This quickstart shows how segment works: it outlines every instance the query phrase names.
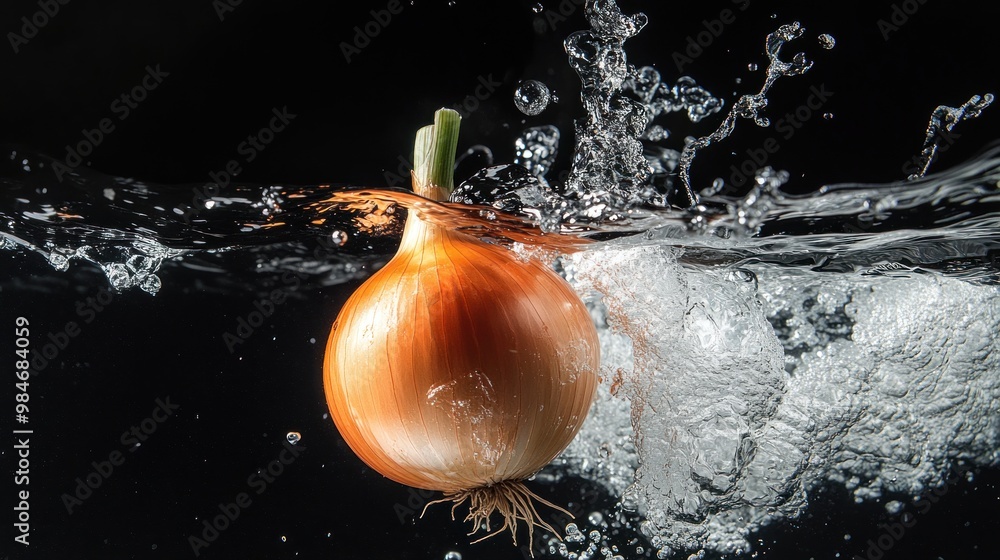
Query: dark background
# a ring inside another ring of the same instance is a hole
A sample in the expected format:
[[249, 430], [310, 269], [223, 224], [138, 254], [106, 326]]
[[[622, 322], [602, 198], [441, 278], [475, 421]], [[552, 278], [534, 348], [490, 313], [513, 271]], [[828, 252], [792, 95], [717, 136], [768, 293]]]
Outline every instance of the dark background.
[[[0, 558], [191, 558], [187, 538], [240, 492], [249, 492], [254, 502], [201, 556], [215, 558], [441, 558], [451, 549], [468, 558], [521, 558], [505, 536], [470, 547], [462, 525], [447, 519], [447, 508], [433, 509], [423, 521], [400, 523], [395, 504], [405, 505], [411, 494], [364, 467], [348, 450], [327, 418], [319, 373], [328, 326], [354, 284], [309, 293], [285, 304], [245, 343], [230, 354], [220, 337], [253, 309], [254, 297], [200, 294], [178, 286], [196, 279], [163, 271], [164, 289], [155, 298], [136, 290], [117, 295], [32, 382], [31, 547], [28, 554], [4, 535]], [[411, 149], [413, 133], [438, 107], [461, 103], [486, 76], [503, 84], [464, 121], [460, 149], [479, 143], [491, 146], [499, 162], [511, 161], [513, 139], [523, 126], [557, 124], [566, 138], [557, 170], [567, 168], [572, 118], [579, 116], [578, 87], [560, 44], [568, 33], [586, 27], [580, 8], [553, 27], [526, 2], [418, 1], [405, 7], [349, 64], [340, 49], [386, 2], [333, 3], [244, 0], [220, 21], [212, 2], [83, 2], [71, 1], [16, 54], [7, 42], [0, 46], [0, 140], [60, 157], [111, 112], [113, 100], [139, 83], [150, 64], [171, 74], [95, 150], [88, 165], [107, 174], [163, 183], [201, 183], [237, 155], [237, 144], [266, 124], [273, 108], [286, 106], [297, 117], [239, 176], [248, 183], [309, 184], [331, 182], [381, 186]], [[937, 104], [958, 106], [974, 94], [1000, 91], [994, 39], [1000, 9], [990, 2], [947, 3], [927, 0], [886, 42], [876, 22], [893, 14], [892, 2], [829, 2], [810, 4], [753, 2], [685, 71], [730, 105], [736, 94], [755, 92], [763, 79], [763, 37], [781, 24], [801, 20], [808, 34], [785, 49], [785, 59], [802, 49], [817, 65], [804, 76], [780, 81], [767, 112], [775, 119], [805, 102], [811, 85], [832, 90], [829, 121], [815, 116], [768, 163], [793, 172], [789, 190], [804, 192], [830, 182], [901, 180], [903, 164], [919, 151], [928, 117]], [[885, 558], [988, 557], [998, 530], [996, 472], [983, 472], [974, 483], [961, 482], [886, 554]], [[797, 558], [863, 555], [887, 517], [881, 504], [854, 505], [841, 488], [818, 492], [806, 517], [763, 532], [758, 548], [765, 558]], [[0, 274], [20, 287], [0, 292], [0, 320], [7, 324], [20, 314], [30, 319], [36, 346], [71, 320], [83, 322], [76, 305], [98, 295], [107, 282], [96, 272], [85, 285], [45, 289], [55, 272], [36, 255], [6, 253], [0, 261]], [[670, 57], [731, 2], [700, 2], [690, 6], [639, 0], [619, 3], [625, 12], [646, 11], [651, 24], [627, 46], [632, 63], [656, 65], [671, 84], [678, 75]], [[695, 166], [695, 185], [705, 186], [773, 133], [742, 121], [732, 141], [701, 156]], [[938, 170], [968, 159], [995, 138], [1000, 109], [992, 108], [979, 120], [958, 125], [959, 141], [940, 156]], [[248, 476], [277, 457], [289, 430], [302, 432], [302, 454], [259, 496], [245, 483]], [[116, 450], [127, 458], [90, 498], [68, 515], [60, 497]], [[555, 90], [561, 102], [535, 118], [518, 114], [511, 99], [518, 81], [539, 78]], [[181, 407], [134, 453], [121, 444], [120, 434], [149, 416], [157, 398], [167, 398]], [[0, 8], [0, 29], [6, 36], [40, 8], [34, 1], [5, 1]], [[681, 137], [711, 132], [718, 118], [693, 126], [675, 114], [660, 121], [675, 134], [667, 145], [679, 147]], [[592, 495], [576, 481], [549, 490], [569, 502]], [[836, 37], [836, 49], [822, 51], [814, 37], [821, 32]], [[587, 510], [611, 507], [591, 496]], [[5, 473], [12, 450], [4, 444]], [[559, 2], [541, 3], [558, 13]]]

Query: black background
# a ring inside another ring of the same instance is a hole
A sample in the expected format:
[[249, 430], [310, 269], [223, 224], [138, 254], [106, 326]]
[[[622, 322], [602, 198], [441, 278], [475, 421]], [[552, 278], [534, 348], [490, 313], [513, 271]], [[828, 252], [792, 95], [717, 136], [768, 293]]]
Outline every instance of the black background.
[[[580, 115], [577, 83], [560, 44], [569, 32], [587, 27], [579, 8], [553, 27], [526, 2], [419, 1], [405, 8], [348, 64], [340, 47], [387, 2], [334, 3], [245, 0], [220, 21], [212, 2], [80, 2], [70, 2], [15, 55], [7, 42], [0, 46], [0, 140], [58, 156], [111, 113], [111, 102], [139, 83], [150, 64], [171, 74], [95, 150], [88, 164], [103, 173], [165, 183], [201, 183], [237, 154], [237, 144], [266, 124], [273, 108], [286, 106], [297, 118], [239, 175], [242, 182], [287, 184], [340, 183], [381, 187], [411, 149], [413, 132], [439, 107], [462, 102], [486, 76], [503, 84], [464, 120], [460, 150], [478, 142], [492, 147], [499, 161], [510, 161], [515, 133], [525, 125], [557, 124], [565, 137], [558, 170], [567, 168], [572, 119]], [[175, 284], [194, 280], [163, 271], [164, 289], [155, 298], [134, 289], [115, 298], [32, 383], [31, 546], [27, 553], [4, 535], [0, 550], [14, 558], [188, 558], [188, 539], [217, 506], [248, 490], [254, 502], [202, 555], [214, 558], [441, 558], [451, 549], [468, 558], [520, 558], [505, 536], [473, 547], [443, 507], [421, 522], [400, 524], [394, 504], [406, 504], [409, 493], [362, 466], [341, 441], [326, 413], [319, 374], [325, 337], [336, 311], [354, 286], [308, 292], [308, 299], [287, 302], [244, 344], [229, 354], [220, 336], [253, 310], [253, 298], [192, 293]], [[993, 41], [1000, 10], [992, 3], [926, 1], [886, 41], [876, 22], [892, 17], [892, 2], [753, 3], [683, 71], [726, 100], [757, 90], [764, 72], [763, 38], [778, 25], [799, 19], [809, 33], [786, 48], [785, 59], [802, 49], [817, 64], [807, 75], [778, 82], [767, 113], [776, 119], [804, 103], [812, 85], [832, 90], [829, 121], [816, 115], [768, 162], [794, 174], [789, 189], [804, 192], [823, 184], [848, 181], [881, 182], [903, 178], [902, 166], [919, 150], [929, 113], [939, 104], [958, 106], [974, 94], [1000, 91]], [[974, 483], [961, 482], [886, 554], [885, 558], [987, 557], [998, 529], [996, 473], [984, 471]], [[854, 505], [841, 489], [817, 494], [815, 504], [803, 519], [766, 530], [758, 547], [766, 558], [797, 558], [863, 555], [886, 516], [881, 504]], [[96, 296], [106, 283], [97, 273], [89, 285], [37, 291], [56, 273], [36, 255], [4, 254], [0, 275], [21, 280], [20, 289], [0, 291], [0, 322], [22, 315], [31, 319], [36, 346], [78, 316], [77, 303]], [[732, 2], [701, 2], [688, 6], [639, 0], [620, 3], [625, 12], [646, 11], [651, 24], [627, 46], [631, 63], [656, 65], [670, 83], [679, 75], [670, 58]], [[774, 133], [742, 121], [733, 139], [697, 160], [694, 179], [702, 187]], [[959, 139], [934, 166], [940, 170], [968, 158], [995, 139], [1000, 110], [992, 108], [979, 120], [959, 125]], [[277, 457], [288, 430], [301, 431], [303, 454], [259, 497], [246, 484], [247, 476]], [[113, 451], [124, 451], [127, 460], [70, 516], [59, 499]], [[538, 78], [554, 88], [561, 102], [535, 118], [518, 114], [511, 99], [518, 81]], [[168, 397], [181, 408], [132, 454], [120, 443], [120, 434], [149, 416], [157, 398]], [[6, 35], [39, 9], [35, 1], [5, 1], [0, 9], [0, 29]], [[693, 126], [675, 114], [660, 121], [675, 134], [667, 144], [677, 148], [682, 137], [710, 133], [718, 118]], [[818, 47], [816, 33], [833, 34], [838, 46], [829, 52]], [[570, 500], [580, 492], [570, 482], [558, 490]]]

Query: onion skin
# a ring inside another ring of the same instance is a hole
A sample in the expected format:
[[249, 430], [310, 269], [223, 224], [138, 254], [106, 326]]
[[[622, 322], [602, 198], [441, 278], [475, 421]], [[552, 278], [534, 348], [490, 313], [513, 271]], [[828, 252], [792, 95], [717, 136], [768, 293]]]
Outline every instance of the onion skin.
[[553, 460], [569, 444], [584, 422], [596, 390], [600, 363], [598, 337], [589, 312], [569, 285], [548, 267], [533, 260], [520, 260], [509, 250], [410, 216], [406, 223], [402, 243], [396, 255], [348, 299], [335, 322], [328, 341], [324, 367], [324, 391], [335, 424], [352, 450], [374, 470], [401, 484], [450, 494], [527, 478]]

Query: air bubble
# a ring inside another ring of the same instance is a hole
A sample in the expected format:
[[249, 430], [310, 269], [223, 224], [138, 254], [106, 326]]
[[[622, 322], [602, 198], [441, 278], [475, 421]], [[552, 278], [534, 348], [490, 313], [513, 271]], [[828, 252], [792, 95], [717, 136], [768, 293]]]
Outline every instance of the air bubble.
[[579, 529], [575, 523], [566, 524], [565, 531], [565, 541], [571, 543], [582, 543], [586, 541], [586, 537]]
[[892, 515], [898, 514], [902, 511], [904, 507], [903, 503], [897, 500], [893, 500], [885, 503], [885, 508], [886, 512]]
[[551, 96], [548, 87], [544, 84], [536, 80], [527, 80], [520, 83], [514, 95], [514, 102], [518, 109], [523, 113], [530, 116], [534, 116], [540, 114], [549, 104], [551, 100]]

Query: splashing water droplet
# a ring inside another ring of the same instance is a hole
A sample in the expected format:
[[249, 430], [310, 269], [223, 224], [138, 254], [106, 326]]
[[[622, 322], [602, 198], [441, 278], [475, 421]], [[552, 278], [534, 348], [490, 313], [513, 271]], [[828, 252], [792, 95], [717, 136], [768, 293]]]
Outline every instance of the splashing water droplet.
[[521, 82], [515, 92], [514, 99], [515, 104], [520, 111], [525, 114], [531, 116], [537, 115], [544, 111], [551, 101], [551, 96], [548, 87], [544, 84], [536, 80], [526, 80]]
[[301, 441], [302, 437], [300, 433], [296, 431], [291, 431], [286, 434], [286, 439], [290, 444], [294, 445]]
[[834, 37], [828, 34], [822, 34], [818, 36], [818, 40], [822, 48], [829, 50], [835, 47], [836, 42]]

